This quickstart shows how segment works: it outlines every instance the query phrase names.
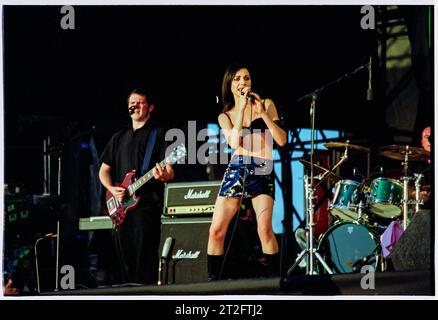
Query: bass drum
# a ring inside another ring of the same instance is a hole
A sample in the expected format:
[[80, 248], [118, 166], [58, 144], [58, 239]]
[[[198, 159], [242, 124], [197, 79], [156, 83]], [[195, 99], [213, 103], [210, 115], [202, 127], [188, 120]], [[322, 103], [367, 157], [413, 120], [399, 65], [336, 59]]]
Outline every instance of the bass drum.
[[378, 263], [377, 258], [378, 254], [377, 249], [379, 247], [375, 237], [367, 227], [355, 222], [342, 222], [332, 226], [324, 235], [319, 243], [318, 250], [327, 264], [332, 269], [333, 273], [347, 273], [360, 272], [362, 265], [372, 265], [375, 271]]

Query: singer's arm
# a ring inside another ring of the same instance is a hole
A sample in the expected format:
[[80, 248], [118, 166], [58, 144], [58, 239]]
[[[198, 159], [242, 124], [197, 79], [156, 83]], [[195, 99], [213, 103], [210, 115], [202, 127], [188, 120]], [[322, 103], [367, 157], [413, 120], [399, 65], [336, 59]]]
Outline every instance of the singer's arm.
[[233, 125], [228, 117], [225, 113], [221, 113], [218, 118], [219, 124], [228, 143], [232, 149], [237, 149], [242, 143], [241, 139], [242, 135], [241, 133], [242, 129], [243, 116], [244, 110], [242, 109], [237, 111], [237, 118], [233, 127]]
[[272, 135], [275, 142], [280, 146], [284, 146], [287, 142], [287, 135], [286, 131], [279, 126], [275, 121], [279, 121], [279, 117], [275, 105], [271, 99], [265, 99], [263, 103], [265, 111], [262, 111], [261, 116], [264, 121], [269, 129]]

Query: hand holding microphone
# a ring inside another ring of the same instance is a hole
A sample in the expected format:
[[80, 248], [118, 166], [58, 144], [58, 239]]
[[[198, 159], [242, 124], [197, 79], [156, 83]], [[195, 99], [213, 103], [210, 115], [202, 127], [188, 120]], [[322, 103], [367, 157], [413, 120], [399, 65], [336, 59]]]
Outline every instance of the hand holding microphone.
[[[246, 95], [246, 99], [252, 104], [253, 104], [255, 100], [254, 95], [251, 94], [253, 93], [247, 92]], [[245, 94], [245, 92], [241, 91], [241, 95], [244, 96]]]
[[255, 98], [252, 92], [249, 91], [249, 90], [245, 92], [244, 90], [243, 92], [243, 88], [240, 92], [241, 95], [246, 97], [246, 98], [249, 102], [249, 103], [253, 104], [255, 100]]
[[262, 114], [267, 111], [266, 110], [265, 107], [264, 102], [258, 94], [253, 92], [248, 92], [247, 96], [247, 100], [250, 102], [251, 106], [254, 106], [254, 110], [256, 114]]

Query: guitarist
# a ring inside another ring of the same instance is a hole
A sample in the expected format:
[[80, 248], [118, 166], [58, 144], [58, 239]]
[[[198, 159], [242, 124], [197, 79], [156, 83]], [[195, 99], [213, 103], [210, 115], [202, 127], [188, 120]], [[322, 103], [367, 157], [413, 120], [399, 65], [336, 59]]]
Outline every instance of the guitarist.
[[[126, 197], [124, 188], [115, 184], [122, 181], [128, 172], [135, 169], [137, 178], [141, 176], [146, 152], [152, 150], [147, 171], [153, 169], [154, 178], [137, 190], [136, 194], [140, 199], [135, 208], [127, 213], [123, 222], [115, 231], [115, 241], [121, 264], [123, 282], [128, 283], [148, 284], [157, 283], [158, 257], [158, 251], [161, 227], [160, 220], [163, 204], [163, 194], [164, 182], [171, 181], [174, 177], [174, 172], [172, 166], [168, 164], [162, 169], [158, 164], [165, 156], [166, 144], [164, 139], [165, 131], [156, 124], [151, 118], [151, 114], [154, 109], [154, 102], [150, 93], [140, 89], [135, 89], [128, 95], [128, 108], [132, 122], [132, 125], [114, 134], [102, 153], [99, 177], [103, 186], [120, 202]], [[156, 130], [153, 148], [148, 150], [147, 146], [154, 128]]]

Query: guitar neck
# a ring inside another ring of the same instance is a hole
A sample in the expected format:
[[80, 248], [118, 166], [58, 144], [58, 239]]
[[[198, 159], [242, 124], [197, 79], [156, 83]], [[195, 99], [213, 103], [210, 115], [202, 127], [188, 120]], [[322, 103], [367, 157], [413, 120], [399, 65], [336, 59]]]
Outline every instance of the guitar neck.
[[[138, 179], [128, 187], [128, 191], [130, 196], [131, 196], [140, 188], [152, 178], [153, 178], [153, 168], [150, 170], [144, 175]], [[167, 159], [165, 159], [159, 163], [159, 165], [162, 169], [163, 168], [168, 164]]]

